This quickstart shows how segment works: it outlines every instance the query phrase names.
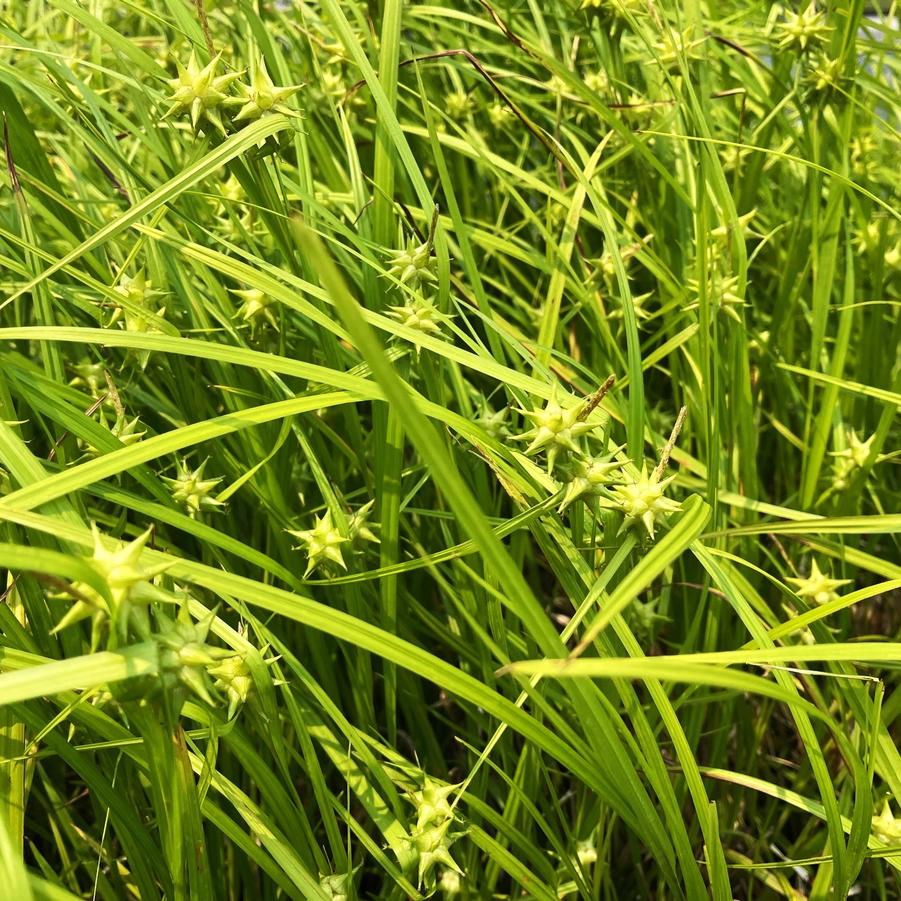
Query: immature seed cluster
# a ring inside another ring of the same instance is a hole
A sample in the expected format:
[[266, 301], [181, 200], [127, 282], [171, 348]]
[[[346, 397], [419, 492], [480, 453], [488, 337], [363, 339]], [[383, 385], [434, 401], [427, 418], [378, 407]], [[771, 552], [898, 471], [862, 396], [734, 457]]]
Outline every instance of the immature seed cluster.
[[418, 863], [417, 871], [419, 886], [429, 891], [434, 890], [436, 882], [436, 868], [440, 866], [460, 876], [462, 872], [452, 857], [450, 851], [451, 846], [462, 833], [452, 831], [455, 821], [455, 814], [448, 800], [450, 796], [458, 787], [454, 785], [442, 785], [426, 776], [422, 789], [412, 794], [412, 800], [416, 808], [416, 824], [410, 835], [410, 840], [417, 855]]
[[208, 461], [204, 461], [196, 469], [192, 470], [185, 459], [178, 463], [178, 470], [176, 478], [162, 477], [165, 482], [170, 486], [171, 496], [176, 503], [184, 507], [189, 516], [193, 518], [204, 512], [217, 510], [225, 505], [211, 494], [222, 480], [222, 478], [204, 479], [203, 474]]
[[526, 456], [545, 455], [548, 476], [557, 473], [566, 487], [559, 508], [561, 513], [581, 498], [597, 506], [618, 510], [625, 516], [621, 531], [640, 524], [650, 538], [655, 535], [655, 524], [664, 516], [680, 509], [680, 503], [664, 496], [665, 489], [675, 477], [664, 478], [657, 468], [648, 476], [645, 463], [638, 472], [614, 458], [623, 448], [616, 448], [603, 454], [592, 453], [586, 445], [597, 427], [586, 420], [590, 406], [599, 401], [605, 386], [595, 401], [561, 402], [555, 382], [545, 406], [531, 410], [519, 408], [519, 412], [532, 423], [532, 428], [515, 438], [529, 442], [525, 450]]
[[796, 595], [817, 605], [822, 605], [830, 602], [838, 598], [837, 588], [850, 584], [850, 580], [844, 579], [834, 579], [822, 573], [816, 560], [812, 560], [810, 573], [807, 577], [797, 578], [788, 578], [788, 581], [797, 586]]
[[140, 563], [140, 558], [152, 531], [151, 527], [128, 544], [119, 543], [112, 550], [108, 547], [96, 525], [92, 525], [94, 541], [93, 555], [86, 562], [97, 574], [100, 584], [78, 580], [72, 583], [70, 595], [75, 601], [53, 630], [57, 632], [83, 619], [93, 618], [95, 627], [94, 643], [99, 639], [98, 628], [109, 619], [120, 633], [127, 627], [130, 608], [136, 603], [147, 603], [153, 598], [150, 580], [167, 569], [167, 564], [145, 569]]
[[196, 130], [205, 122], [213, 126], [217, 132], [224, 133], [227, 125], [222, 115], [239, 106], [238, 111], [229, 122], [236, 124], [257, 119], [264, 115], [277, 112], [287, 115], [296, 115], [285, 103], [303, 86], [297, 85], [279, 87], [272, 82], [262, 57], [258, 62], [248, 84], [238, 82], [244, 72], [218, 73], [222, 64], [222, 53], [217, 54], [205, 65], [201, 66], [197, 59], [196, 52], [192, 52], [186, 67], [176, 60], [177, 76], [168, 82], [170, 90], [169, 106], [164, 119], [189, 112], [192, 126]]
[[303, 578], [307, 578], [317, 568], [327, 568], [331, 565], [337, 566], [343, 569], [347, 568], [342, 551], [343, 545], [358, 546], [360, 542], [371, 542], [378, 543], [378, 539], [370, 527], [367, 519], [375, 501], [371, 501], [350, 515], [345, 532], [334, 524], [331, 510], [327, 510], [321, 517], [317, 517], [312, 529], [304, 530], [285, 530], [291, 535], [299, 539], [301, 543], [294, 548], [306, 552], [308, 564]]

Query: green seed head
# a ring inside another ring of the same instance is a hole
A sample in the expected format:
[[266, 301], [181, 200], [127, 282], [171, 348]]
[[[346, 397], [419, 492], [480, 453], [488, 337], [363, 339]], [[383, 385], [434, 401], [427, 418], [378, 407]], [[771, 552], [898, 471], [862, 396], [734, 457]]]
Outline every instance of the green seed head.
[[331, 901], [347, 901], [349, 892], [351, 873], [344, 874], [334, 874], [322, 876], [320, 880], [320, 887]]
[[93, 555], [86, 561], [98, 574], [107, 587], [109, 600], [88, 583], [78, 581], [73, 583], [71, 594], [77, 600], [52, 631], [57, 632], [82, 619], [92, 617], [97, 625], [109, 619], [117, 623], [124, 622], [130, 605], [140, 600], [144, 603], [148, 597], [138, 598], [144, 589], [151, 589], [150, 581], [168, 568], [167, 564], [145, 569], [140, 563], [140, 558], [152, 531], [152, 526], [129, 543], [116, 543], [112, 550], [107, 547], [97, 526], [92, 524], [94, 543]]
[[661, 480], [655, 471], [648, 477], [644, 463], [639, 474], [631, 475], [623, 471], [624, 482], [613, 489], [613, 494], [617, 505], [626, 517], [622, 529], [641, 523], [649, 536], [653, 538], [657, 520], [669, 513], [680, 510], [680, 503], [664, 497], [664, 489], [673, 480], [674, 475]]
[[806, 52], [810, 48], [825, 41], [831, 29], [826, 23], [824, 13], [816, 9], [816, 5], [812, 0], [803, 11], [796, 13], [786, 11], [785, 20], [776, 25], [776, 33], [779, 38], [778, 45], [780, 49], [790, 49], [800, 53]]
[[388, 274], [394, 277], [402, 284], [408, 284], [415, 289], [426, 282], [435, 281], [435, 275], [432, 269], [431, 244], [427, 241], [418, 245], [412, 236], [407, 242], [406, 247], [400, 250], [391, 252], [388, 262], [389, 263]]
[[212, 492], [222, 480], [221, 478], [203, 479], [203, 472], [208, 461], [204, 461], [197, 469], [191, 470], [185, 459], [178, 464], [178, 472], [176, 478], [161, 477], [169, 485], [172, 498], [177, 504], [184, 507], [191, 518], [196, 518], [200, 513], [219, 509], [224, 506], [223, 502], [212, 496]]
[[157, 614], [164, 624], [164, 630], [156, 636], [159, 658], [159, 676], [160, 688], [180, 695], [186, 690], [211, 706], [217, 705], [209, 673], [225, 655], [231, 655], [230, 651], [208, 645], [206, 641], [214, 616], [212, 611], [202, 620], [196, 622], [190, 619], [186, 606], [179, 611], [178, 619], [174, 622], [170, 621], [163, 615]]
[[190, 111], [192, 126], [196, 129], [201, 120], [205, 118], [222, 130], [220, 112], [222, 108], [242, 102], [239, 98], [230, 97], [228, 92], [231, 84], [240, 77], [241, 73], [216, 74], [222, 55], [218, 54], [203, 68], [197, 63], [196, 55], [193, 50], [186, 68], [177, 62], [178, 76], [168, 81], [171, 92], [169, 99], [170, 107], [165, 117]]
[[796, 595], [818, 605], [823, 605], [838, 598], [837, 588], [850, 584], [850, 580], [834, 579], [827, 576], [820, 571], [816, 560], [812, 560], [810, 574], [807, 578], [790, 577], [786, 580], [797, 586]]
[[471, 111], [472, 105], [470, 95], [463, 91], [453, 91], [444, 96], [444, 107], [447, 114], [451, 119], [457, 120], [461, 119]]
[[550, 474], [560, 450], [566, 450], [578, 455], [582, 450], [576, 442], [580, 436], [591, 431], [593, 426], [579, 420], [582, 405], [564, 407], [557, 400], [557, 383], [552, 386], [551, 394], [544, 408], [530, 410], [520, 409], [521, 414], [531, 421], [534, 427], [518, 436], [516, 440], [530, 440], [525, 450], [526, 455], [531, 456], [543, 450], [547, 452], [547, 469]]
[[345, 570], [346, 566], [341, 549], [341, 545], [351, 540], [342, 534], [333, 523], [331, 511], [327, 510], [321, 518], [317, 518], [314, 527], [309, 530], [287, 530], [290, 535], [300, 539], [301, 543], [294, 549], [306, 551], [308, 563], [304, 576], [305, 579], [318, 567], [328, 564], [334, 564]]
[[879, 815], [872, 818], [872, 832], [879, 840], [889, 845], [898, 845], [901, 841], [901, 819], [894, 818], [888, 798], [883, 801], [882, 809]]
[[235, 118], [234, 122], [254, 120], [268, 114], [277, 112], [287, 115], [296, 115], [294, 111], [285, 105], [286, 101], [301, 89], [302, 85], [278, 87], [273, 83], [267, 71], [264, 59], [261, 57], [249, 85], [239, 83], [237, 87], [243, 104]]
[[228, 703], [228, 720], [233, 719], [237, 711], [246, 701], [253, 687], [253, 681], [244, 657], [240, 655], [233, 655], [220, 661], [208, 669], [209, 674], [215, 679], [213, 687], [225, 693]]
[[277, 329], [277, 323], [273, 310], [277, 303], [273, 298], [258, 289], [235, 290], [230, 292], [241, 298], [241, 303], [234, 317], [249, 325], [253, 334], [258, 326], [265, 322]]

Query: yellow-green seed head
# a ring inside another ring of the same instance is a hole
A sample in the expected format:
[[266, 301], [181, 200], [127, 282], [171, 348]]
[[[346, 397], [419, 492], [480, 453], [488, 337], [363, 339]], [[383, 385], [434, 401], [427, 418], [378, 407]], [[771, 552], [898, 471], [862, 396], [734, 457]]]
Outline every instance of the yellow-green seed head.
[[786, 580], [797, 586], [796, 594], [816, 605], [822, 605], [830, 602], [838, 598], [837, 588], [850, 584], [850, 580], [844, 579], [834, 579], [823, 574], [820, 570], [816, 560], [812, 560], [810, 574], [804, 578], [791, 577]]
[[313, 528], [309, 530], [287, 530], [289, 534], [299, 539], [302, 543], [294, 549], [306, 551], [308, 563], [304, 576], [306, 579], [317, 567], [330, 563], [346, 569], [346, 565], [341, 550], [341, 545], [347, 543], [350, 539], [341, 533], [333, 523], [331, 511], [327, 510], [321, 518], [317, 518]]
[[656, 471], [648, 476], [644, 463], [639, 475], [631, 475], [623, 471], [623, 483], [612, 489], [616, 504], [625, 516], [622, 530], [641, 522], [650, 538], [654, 536], [656, 521], [667, 514], [680, 510], [680, 503], [665, 497], [664, 492], [667, 485], [673, 480], [674, 476], [663, 479], [659, 478]]

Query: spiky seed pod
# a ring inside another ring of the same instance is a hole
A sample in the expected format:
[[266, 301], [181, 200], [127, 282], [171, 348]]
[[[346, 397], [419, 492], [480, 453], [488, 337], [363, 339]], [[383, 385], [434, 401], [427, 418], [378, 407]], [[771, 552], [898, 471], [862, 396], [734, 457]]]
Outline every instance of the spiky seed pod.
[[434, 869], [439, 865], [455, 871], [462, 876], [462, 871], [451, 856], [450, 849], [453, 843], [460, 836], [449, 832], [454, 820], [446, 818], [443, 822], [416, 830], [413, 839], [418, 855], [418, 876], [419, 886], [430, 890], [434, 887], [435, 879]]
[[441, 866], [462, 876], [462, 872], [450, 854], [450, 847], [462, 833], [452, 833], [450, 830], [455, 821], [455, 813], [448, 800], [451, 794], [458, 789], [460, 785], [443, 785], [425, 776], [422, 788], [411, 795], [411, 799], [416, 808], [416, 824], [410, 834], [410, 842], [417, 855], [419, 885], [430, 891], [434, 890], [436, 882], [435, 868]]
[[413, 800], [416, 807], [417, 817], [417, 828], [424, 828], [432, 824], [445, 821], [444, 820], [455, 816], [449, 803], [448, 799], [460, 786], [455, 784], [443, 785], [426, 776], [422, 789], [413, 794]]
[[95, 401], [105, 397], [105, 403], [112, 406], [113, 400], [109, 393], [105, 374], [107, 370], [106, 364], [102, 362], [95, 362], [88, 359], [84, 359], [71, 366], [75, 374], [68, 385], [75, 388], [84, 388]]
[[331, 901], [347, 901], [349, 896], [350, 884], [352, 873], [347, 873], [343, 874], [335, 874], [323, 875], [320, 879], [320, 887]]
[[901, 841], [901, 819], [894, 818], [889, 800], [885, 797], [880, 814], [872, 818], [872, 833], [881, 841], [889, 845], [898, 845]]
[[837, 588], [850, 584], [852, 580], [842, 579], [834, 579], [823, 574], [820, 570], [816, 560], [812, 560], [810, 574], [806, 578], [790, 577], [786, 580], [797, 586], [796, 595], [818, 605], [823, 605], [838, 598]]
[[470, 95], [464, 91], [457, 90], [446, 94], [444, 98], [444, 108], [447, 114], [451, 119], [460, 120], [472, 110], [472, 103]]
[[[833, 469], [833, 488], [837, 491], [842, 491], [847, 488], [856, 471], [863, 468], [870, 456], [875, 434], [864, 441], [858, 438], [855, 430], [851, 429], [846, 434], [846, 447], [840, 451], [830, 452], [835, 458]], [[882, 455], [877, 455], [873, 463], [878, 463], [886, 458]]]
[[[137, 334], [153, 334], [162, 332], [156, 320], [162, 319], [166, 312], [165, 306], [157, 306], [157, 302], [164, 293], [154, 288], [142, 268], [132, 277], [122, 274], [113, 290], [127, 302], [122, 305], [116, 306], [110, 319], [109, 327], [122, 320], [126, 331]], [[150, 353], [147, 349], [135, 351], [142, 369], [146, 368]]]
[[483, 428], [488, 435], [496, 440], [501, 440], [509, 434], [506, 422], [507, 412], [507, 408], [502, 408], [496, 412], [483, 401], [481, 415], [474, 420], [476, 424]]
[[243, 656], [237, 654], [225, 658], [208, 669], [209, 674], [215, 679], [214, 688], [225, 693], [228, 703], [227, 716], [229, 720], [233, 719], [238, 710], [246, 701], [253, 687], [252, 677]]
[[647, 4], [642, 0], [582, 0], [578, 8], [590, 15], [596, 16], [613, 27], [625, 25], [630, 16], [639, 16], [647, 11]]
[[[601, 457], [587, 457], [576, 461], [573, 468], [574, 473], [557, 512], [562, 512], [575, 501], [583, 496], [594, 497], [601, 495], [606, 487], [614, 482], [612, 474], [621, 468], [621, 464], [617, 461], [611, 459], [612, 454]], [[619, 447], [613, 453], [623, 449]]]
[[229, 73], [221, 75], [216, 75], [221, 59], [221, 53], [216, 55], [206, 66], [200, 67], [196, 59], [196, 55], [193, 50], [186, 68], [176, 61], [178, 72], [177, 77], [168, 81], [172, 93], [169, 99], [170, 107], [164, 118], [190, 110], [192, 125], [196, 130], [201, 120], [205, 118], [220, 130], [224, 131], [220, 115], [222, 108], [240, 103], [242, 99], [230, 96], [228, 91], [231, 84], [241, 76], [241, 72]]
[[252, 76], [250, 85], [239, 83], [237, 87], [243, 105], [234, 118], [234, 122], [253, 120], [272, 113], [280, 113], [284, 115], [295, 116], [296, 112], [285, 105], [285, 102], [301, 89], [304, 85], [295, 85], [279, 87], [274, 84], [266, 69], [265, 60], [261, 57]]
[[664, 27], [658, 40], [654, 42], [653, 46], [656, 51], [659, 64], [668, 69], [676, 67], [680, 58], [684, 58], [687, 62], [698, 57], [697, 50], [699, 42], [692, 39], [690, 29], [680, 31], [669, 27]]
[[108, 549], [96, 525], [92, 524], [94, 542], [93, 555], [87, 562], [98, 574], [108, 590], [108, 598], [99, 592], [92, 585], [79, 581], [72, 584], [72, 594], [77, 600], [52, 631], [56, 633], [74, 623], [92, 616], [97, 627], [108, 618], [117, 624], [126, 620], [129, 604], [135, 601], [140, 588], [146, 596], [153, 591], [149, 581], [167, 569], [169, 563], [150, 568], [140, 566], [140, 557], [152, 531], [152, 526], [128, 544], [117, 543], [113, 550]]
[[340, 546], [350, 540], [348, 536], [343, 535], [333, 523], [331, 511], [327, 510], [321, 518], [317, 518], [313, 528], [309, 530], [285, 530], [291, 535], [299, 539], [302, 543], [294, 548], [306, 551], [308, 563], [304, 576], [305, 579], [320, 565], [331, 563], [347, 569]]
[[401, 284], [416, 288], [421, 287], [424, 283], [435, 281], [436, 277], [432, 267], [431, 245], [429, 241], [419, 244], [414, 238], [410, 236], [404, 248], [390, 252], [388, 260], [388, 274], [398, 280]]
[[578, 405], [567, 407], [562, 406], [557, 399], [557, 383], [552, 386], [551, 394], [544, 408], [531, 410], [520, 409], [521, 414], [533, 423], [533, 428], [515, 438], [518, 440], [526, 440], [530, 442], [525, 451], [526, 456], [531, 456], [543, 450], [547, 452], [547, 472], [552, 472], [554, 464], [561, 450], [567, 450], [578, 455], [582, 452], [575, 439], [591, 431], [595, 426], [579, 421], [581, 409]]
[[847, 458], [852, 461], [855, 466], [862, 468], [865, 464], [870, 456], [873, 442], [876, 436], [874, 435], [862, 442], [858, 437], [855, 430], [851, 429], [846, 433], [847, 447], [841, 451], [835, 452], [835, 456]]
[[815, 64], [811, 66], [806, 81], [813, 93], [824, 94], [829, 94], [838, 89], [844, 79], [842, 59], [830, 57], [822, 53]]
[[592, 865], [597, 862], [597, 851], [593, 838], [588, 838], [577, 843], [576, 853], [576, 857], [579, 863], [583, 868]]
[[[434, 335], [441, 333], [441, 324], [452, 318], [440, 312], [436, 306], [422, 295], [417, 293], [404, 305], [390, 307], [388, 315], [396, 320], [406, 327], [424, 334]], [[418, 359], [421, 349], [419, 345], [414, 343], [415, 353]]]
[[261, 325], [264, 321], [269, 323], [273, 328], [277, 328], [277, 322], [272, 308], [279, 302], [259, 289], [248, 289], [244, 290], [232, 289], [231, 293], [239, 297], [242, 301], [234, 317], [245, 323], [250, 323], [251, 335], [253, 335], [257, 326]]
[[186, 459], [179, 462], [176, 478], [162, 477], [163, 481], [169, 485], [172, 498], [175, 502], [184, 507], [191, 518], [196, 518], [200, 513], [219, 509], [224, 506], [223, 502], [212, 496], [211, 493], [223, 478], [203, 479], [203, 473], [208, 461], [204, 460], [197, 469], [191, 471]]
[[757, 209], [756, 207], [746, 213], [738, 216], [734, 225], [730, 224], [721, 225], [711, 230], [711, 236], [728, 245], [731, 240], [733, 234], [736, 232], [740, 234], [742, 238], [746, 239], [752, 235], [750, 224], [757, 214]]
[[823, 43], [826, 39], [832, 28], [826, 24], [824, 13], [816, 8], [815, 0], [811, 0], [805, 9], [797, 13], [787, 10], [784, 21], [779, 23], [774, 28], [779, 39], [778, 44], [779, 49], [790, 49], [802, 54], [812, 47]]
[[642, 469], [636, 476], [624, 472], [624, 483], [611, 489], [617, 507], [624, 513], [625, 517], [621, 532], [640, 522], [644, 527], [649, 537], [654, 538], [656, 521], [666, 514], [680, 510], [680, 502], [665, 497], [663, 493], [667, 485], [672, 482], [675, 476], [661, 479], [655, 470], [649, 477], [644, 463]]
[[174, 622], [158, 611], [157, 616], [163, 626], [163, 631], [156, 636], [159, 658], [159, 688], [174, 695], [176, 710], [180, 709], [185, 693], [189, 692], [211, 706], [216, 706], [217, 702], [209, 673], [225, 656], [232, 656], [232, 651], [207, 645], [208, 634], [215, 616], [214, 611], [210, 611], [202, 620], [194, 622], [190, 617], [187, 606], [183, 606]]
[[[111, 426], [108, 422], [108, 415], [102, 406], [99, 412], [99, 424], [109, 431], [111, 435], [117, 439], [125, 446], [129, 446], [139, 441], [146, 434], [145, 430], [137, 431], [140, 424], [139, 416], [129, 420], [123, 412], [118, 413]], [[103, 452], [88, 441], [79, 441], [80, 446], [84, 449], [86, 455], [92, 457], [100, 456]]]
[[368, 517], [371, 512], [374, 505], [374, 499], [370, 501], [353, 513], [348, 522], [348, 537], [352, 543], [366, 542], [379, 543], [379, 539], [371, 529], [368, 521]]
[[509, 124], [511, 120], [511, 113], [508, 107], [499, 102], [495, 102], [488, 108], [487, 113], [490, 124], [496, 130], [500, 131], [505, 129]]

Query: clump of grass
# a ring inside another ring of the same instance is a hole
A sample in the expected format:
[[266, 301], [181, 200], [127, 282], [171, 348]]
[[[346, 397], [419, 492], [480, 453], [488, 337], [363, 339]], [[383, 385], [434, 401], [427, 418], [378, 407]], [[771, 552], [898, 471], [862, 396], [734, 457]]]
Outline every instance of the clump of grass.
[[744, 2], [357, 3], [148, 0], [126, 5], [24, 0], [4, 9], [0, 87], [7, 177], [0, 194], [0, 564], [7, 572], [0, 614], [0, 861], [7, 898], [800, 898], [894, 898], [901, 890], [901, 758], [897, 749], [900, 567], [896, 413], [901, 399], [896, 14], [847, 0], [796, 7]]

